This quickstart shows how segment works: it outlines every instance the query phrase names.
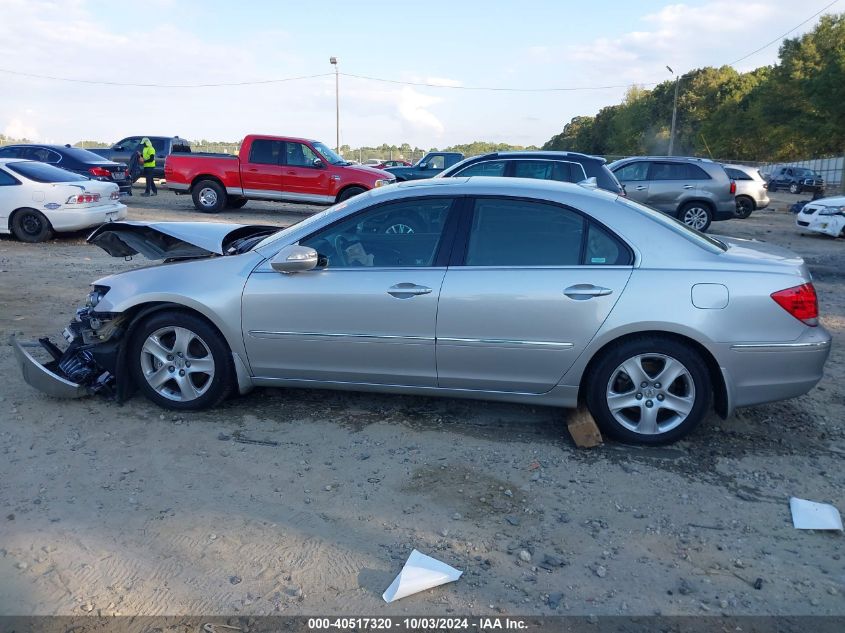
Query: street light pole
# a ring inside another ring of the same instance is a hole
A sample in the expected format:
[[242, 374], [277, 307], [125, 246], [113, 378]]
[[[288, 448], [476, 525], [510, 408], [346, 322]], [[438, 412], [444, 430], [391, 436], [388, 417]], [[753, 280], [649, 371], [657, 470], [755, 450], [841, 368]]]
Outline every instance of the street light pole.
[[330, 57], [330, 62], [334, 67], [335, 71], [336, 85], [336, 151], [340, 155], [339, 147], [340, 145], [339, 124], [339, 80], [338, 61], [335, 56]]
[[677, 113], [677, 107], [679, 88], [679, 82], [680, 76], [676, 75], [670, 66], [665, 66], [675, 77], [674, 99], [669, 142], [668, 155], [671, 156], [673, 155]]

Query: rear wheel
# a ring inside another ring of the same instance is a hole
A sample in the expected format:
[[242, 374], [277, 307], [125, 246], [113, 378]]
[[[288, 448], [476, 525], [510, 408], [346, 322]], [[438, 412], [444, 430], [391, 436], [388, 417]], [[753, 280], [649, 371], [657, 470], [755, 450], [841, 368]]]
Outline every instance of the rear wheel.
[[216, 213], [221, 211], [227, 206], [227, 195], [225, 190], [220, 183], [210, 180], [204, 180], [196, 184], [192, 189], [192, 197], [195, 207], [202, 212], [211, 213]]
[[749, 196], [736, 196], [736, 216], [741, 219], [747, 219], [753, 211], [755, 207], [754, 201]]
[[712, 212], [706, 204], [698, 202], [691, 202], [682, 207], [679, 214], [679, 219], [688, 226], [702, 232], [706, 231], [709, 227], [712, 221]]
[[640, 338], [632, 339], [612, 348], [598, 361], [588, 377], [586, 395], [588, 408], [603, 432], [624, 441], [645, 444], [660, 444], [675, 441], [690, 432], [705, 416], [711, 403], [712, 387], [707, 367], [698, 353], [688, 345], [672, 339], [655, 336], [645, 336]]
[[347, 200], [366, 191], [366, 189], [359, 187], [351, 187], [346, 189], [338, 196], [337, 201], [339, 202]]
[[229, 197], [227, 205], [228, 208], [237, 209], [241, 208], [247, 203], [248, 199], [243, 197]]
[[24, 242], [33, 243], [41, 242], [49, 240], [53, 235], [53, 229], [48, 219], [40, 212], [34, 209], [22, 209], [15, 212], [10, 223], [10, 228], [13, 235], [19, 240]]
[[234, 374], [228, 346], [221, 334], [202, 319], [192, 314], [168, 311], [154, 314], [141, 323], [130, 343], [129, 355], [130, 369], [134, 382], [149, 400], [165, 408], [183, 410], [197, 410], [215, 406], [228, 396], [232, 387]]

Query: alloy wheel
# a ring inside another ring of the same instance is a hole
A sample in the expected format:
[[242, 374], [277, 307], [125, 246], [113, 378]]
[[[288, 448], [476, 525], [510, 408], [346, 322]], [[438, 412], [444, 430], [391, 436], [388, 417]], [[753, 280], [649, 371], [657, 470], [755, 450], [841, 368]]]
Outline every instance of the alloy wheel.
[[683, 219], [684, 224], [698, 230], [702, 230], [708, 225], [708, 214], [707, 210], [701, 207], [694, 206], [689, 208], [684, 212]]
[[156, 330], [147, 337], [141, 349], [140, 362], [143, 376], [151, 388], [167, 399], [179, 402], [186, 402], [197, 399], [207, 391], [212, 383], [215, 371], [214, 359], [208, 344], [193, 331], [182, 327], [170, 326]]
[[606, 390], [606, 401], [611, 414], [620, 425], [632, 432], [643, 435], [656, 435], [668, 432], [682, 424], [692, 410], [696, 400], [695, 384], [689, 370], [679, 360], [663, 354], [649, 353], [634, 356], [623, 362], [611, 373]]
[[217, 203], [218, 199], [217, 192], [213, 189], [209, 187], [204, 187], [206, 188], [201, 189], [199, 195], [199, 199], [202, 206], [209, 208], [214, 207]]

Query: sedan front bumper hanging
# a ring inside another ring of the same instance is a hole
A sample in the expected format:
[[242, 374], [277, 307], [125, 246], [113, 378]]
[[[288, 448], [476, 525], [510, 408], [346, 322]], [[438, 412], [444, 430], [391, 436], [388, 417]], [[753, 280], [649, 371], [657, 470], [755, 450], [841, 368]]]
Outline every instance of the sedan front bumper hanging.
[[55, 372], [59, 371], [56, 360], [43, 365], [28, 350], [43, 349], [42, 344], [37, 342], [22, 342], [12, 337], [11, 342], [13, 349], [25, 381], [34, 388], [50, 396], [62, 398], [79, 398], [92, 394], [87, 386], [75, 383]]

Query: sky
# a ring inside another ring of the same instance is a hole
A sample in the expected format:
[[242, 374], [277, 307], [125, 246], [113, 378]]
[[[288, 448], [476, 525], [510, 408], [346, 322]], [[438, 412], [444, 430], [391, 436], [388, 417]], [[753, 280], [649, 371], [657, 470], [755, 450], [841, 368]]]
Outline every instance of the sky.
[[[372, 81], [340, 75], [340, 143], [352, 146], [409, 143], [424, 149], [480, 140], [524, 145], [544, 143], [575, 115], [593, 115], [603, 106], [620, 103], [629, 84], [649, 85], [672, 79], [666, 65], [678, 72], [733, 62], [781, 35], [831, 2], [816, 0], [796, 4], [793, 0], [707, 0], [679, 2], [612, 0], [588, 3], [559, 0], [507, 1], [503, 0], [289, 1], [241, 0], [141, 0], [136, 2], [84, 0], [0, 0], [0, 69], [61, 78], [103, 82], [169, 85], [230, 83], [325, 75], [304, 80], [235, 86], [180, 88], [85, 84], [0, 73], [0, 133], [44, 142], [73, 143], [85, 139], [112, 142], [130, 135], [175, 135], [194, 140], [237, 141], [250, 132], [308, 137], [335, 145], [335, 79], [329, 57], [336, 56], [341, 73], [449, 87], [429, 87]], [[734, 65], [740, 72], [777, 62], [777, 43]], [[474, 87], [517, 88], [589, 88], [581, 90], [549, 92], [475, 91]], [[790, 34], [790, 38], [812, 29], [817, 17]], [[838, 2], [827, 11], [845, 11], [845, 2]]]

